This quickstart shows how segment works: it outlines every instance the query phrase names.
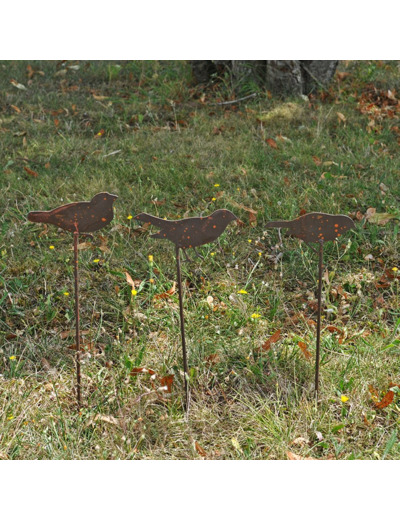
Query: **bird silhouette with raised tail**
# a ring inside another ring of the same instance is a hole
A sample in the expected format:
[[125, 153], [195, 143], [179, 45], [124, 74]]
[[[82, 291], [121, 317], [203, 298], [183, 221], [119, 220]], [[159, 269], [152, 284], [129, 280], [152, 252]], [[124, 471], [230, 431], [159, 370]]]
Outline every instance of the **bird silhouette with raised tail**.
[[159, 232], [151, 235], [152, 238], [161, 239], [167, 239], [173, 242], [177, 248], [182, 249], [187, 259], [190, 260], [185, 249], [193, 249], [196, 255], [202, 258], [195, 248], [215, 240], [223, 233], [229, 223], [238, 219], [231, 211], [224, 209], [214, 211], [211, 215], [204, 217], [195, 217], [178, 220], [167, 220], [144, 213], [140, 213], [134, 217], [136, 220], [153, 225], [161, 229]]
[[309, 213], [290, 221], [274, 221], [266, 223], [266, 227], [281, 228], [288, 228], [288, 235], [298, 238], [307, 243], [314, 242], [325, 242], [334, 240], [339, 237], [348, 230], [355, 228], [355, 224], [351, 218], [345, 215], [334, 215], [322, 213]]
[[90, 202], [76, 202], [64, 205], [49, 211], [33, 211], [29, 213], [27, 217], [29, 221], [56, 225], [58, 227], [71, 232], [77, 232], [80, 234], [86, 234], [101, 229], [113, 220], [113, 202], [119, 197], [106, 192], [102, 192], [95, 195]]

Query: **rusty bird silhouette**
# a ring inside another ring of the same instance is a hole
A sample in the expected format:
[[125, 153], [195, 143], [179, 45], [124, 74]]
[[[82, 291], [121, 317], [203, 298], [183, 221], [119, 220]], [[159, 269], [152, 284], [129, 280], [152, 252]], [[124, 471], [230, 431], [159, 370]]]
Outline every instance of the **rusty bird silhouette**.
[[27, 217], [29, 221], [33, 222], [46, 223], [52, 224], [70, 232], [87, 233], [99, 230], [112, 221], [113, 217], [113, 202], [118, 196], [103, 192], [94, 196], [90, 202], [76, 202], [64, 205], [49, 211], [33, 211], [29, 213]]
[[351, 218], [345, 215], [334, 215], [322, 213], [309, 213], [290, 221], [274, 221], [266, 223], [266, 227], [279, 228], [288, 228], [288, 235], [298, 238], [307, 243], [312, 242], [325, 242], [334, 240], [349, 230], [355, 228], [355, 224]]

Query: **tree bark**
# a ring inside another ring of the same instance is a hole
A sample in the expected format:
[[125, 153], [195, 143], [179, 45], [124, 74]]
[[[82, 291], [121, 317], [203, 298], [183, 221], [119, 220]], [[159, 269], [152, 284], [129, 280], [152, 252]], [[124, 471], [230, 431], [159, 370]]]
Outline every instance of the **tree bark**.
[[307, 95], [316, 90], [327, 87], [334, 75], [338, 64], [338, 60], [248, 60], [192, 60], [191, 63], [194, 80], [198, 83], [209, 83], [212, 78], [225, 71], [229, 72], [232, 88], [241, 93], [245, 87], [253, 83], [270, 91], [275, 95], [284, 97], [290, 95], [294, 96]]

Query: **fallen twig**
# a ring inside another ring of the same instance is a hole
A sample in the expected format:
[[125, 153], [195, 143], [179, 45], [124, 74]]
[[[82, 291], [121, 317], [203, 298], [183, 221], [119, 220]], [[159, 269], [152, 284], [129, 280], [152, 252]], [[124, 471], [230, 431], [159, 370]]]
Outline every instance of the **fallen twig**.
[[257, 97], [258, 95], [258, 93], [253, 93], [249, 95], [235, 100], [223, 102], [216, 103], [212, 103], [212, 105], [216, 105], [220, 106], [225, 105], [235, 104], [251, 98]]

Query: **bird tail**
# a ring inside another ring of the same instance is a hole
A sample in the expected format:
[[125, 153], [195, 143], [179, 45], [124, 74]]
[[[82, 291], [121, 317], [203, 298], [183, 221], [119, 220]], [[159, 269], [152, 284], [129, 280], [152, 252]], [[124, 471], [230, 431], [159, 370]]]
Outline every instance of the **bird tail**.
[[273, 228], [290, 228], [291, 226], [291, 222], [289, 221], [271, 221], [266, 224], [266, 227]]
[[134, 217], [136, 220], [156, 226], [160, 228], [165, 226], [166, 222], [164, 219], [157, 217], [151, 215], [146, 213], [140, 213]]
[[43, 211], [33, 211], [29, 213], [28, 212], [27, 218], [29, 221], [34, 222], [47, 222], [48, 218], [48, 216], [47, 212]]

